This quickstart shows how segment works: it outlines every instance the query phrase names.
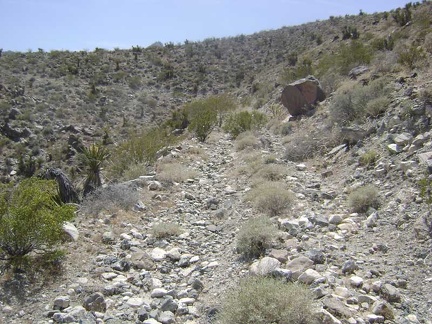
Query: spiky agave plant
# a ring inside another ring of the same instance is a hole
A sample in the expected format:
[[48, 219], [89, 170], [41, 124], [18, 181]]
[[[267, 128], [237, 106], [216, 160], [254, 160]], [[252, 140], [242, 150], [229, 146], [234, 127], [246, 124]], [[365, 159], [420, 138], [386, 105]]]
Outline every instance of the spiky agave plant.
[[101, 186], [101, 175], [102, 165], [109, 156], [108, 150], [104, 147], [96, 144], [89, 145], [91, 146], [83, 148], [83, 158], [85, 166], [86, 176], [84, 187], [84, 196], [93, 191], [97, 188]]

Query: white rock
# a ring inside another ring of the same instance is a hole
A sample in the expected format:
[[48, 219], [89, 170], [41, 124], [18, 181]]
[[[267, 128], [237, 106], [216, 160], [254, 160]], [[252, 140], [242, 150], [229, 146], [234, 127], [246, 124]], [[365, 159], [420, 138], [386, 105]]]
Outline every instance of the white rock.
[[250, 267], [250, 272], [255, 275], [261, 275], [265, 276], [273, 271], [277, 268], [279, 268], [281, 263], [277, 259], [269, 257], [265, 257], [253, 263]]
[[152, 290], [151, 295], [152, 298], [159, 298], [163, 297], [168, 294], [168, 291], [166, 289], [162, 288], [156, 288]]
[[164, 260], [167, 254], [168, 253], [164, 250], [160, 248], [157, 247], [153, 249], [151, 253], [151, 257], [153, 261], [160, 261]]
[[102, 272], [101, 277], [106, 280], [111, 280], [117, 277], [119, 275], [113, 272], [106, 272], [108, 273], [103, 273]]
[[351, 292], [345, 287], [339, 286], [335, 288], [334, 293], [339, 296], [345, 298], [347, 298], [351, 296], [352, 295]]
[[78, 230], [72, 223], [68, 222], [64, 222], [63, 226], [63, 230], [73, 241], [77, 241], [79, 237], [79, 234]]
[[312, 269], [307, 269], [306, 271], [301, 274], [298, 278], [299, 283], [300, 282], [308, 285], [312, 283], [316, 280], [322, 277], [318, 272]]
[[363, 280], [361, 277], [357, 276], [353, 276], [350, 278], [350, 282], [351, 286], [356, 287], [360, 287], [362, 286], [364, 281]]
[[53, 309], [63, 309], [69, 307], [70, 303], [70, 297], [68, 296], [59, 296], [55, 298], [54, 303]]
[[138, 308], [142, 306], [145, 302], [143, 298], [133, 297], [131, 298], [129, 298], [126, 303], [127, 305], [133, 308]]
[[402, 152], [402, 149], [396, 144], [389, 144], [387, 147], [387, 148], [391, 154], [396, 154]]

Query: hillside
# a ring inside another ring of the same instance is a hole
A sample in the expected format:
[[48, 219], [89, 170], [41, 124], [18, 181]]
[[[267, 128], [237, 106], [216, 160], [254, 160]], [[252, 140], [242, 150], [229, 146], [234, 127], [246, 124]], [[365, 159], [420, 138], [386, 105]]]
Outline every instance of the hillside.
[[[73, 223], [80, 237], [63, 242], [64, 258], [44, 263], [36, 257], [31, 270], [14, 272], [6, 269], [1, 271], [0, 318], [4, 323], [216, 323], [217, 314], [229, 308], [224, 300], [249, 274], [268, 275], [290, 282], [305, 284], [312, 293], [310, 300], [318, 323], [432, 323], [430, 312], [432, 297], [430, 188], [432, 93], [431, 73], [432, 35], [431, 31], [432, 3], [423, 1], [391, 12], [342, 17], [248, 35], [179, 44], [155, 44], [147, 48], [83, 51], [0, 52], [1, 161], [2, 182], [6, 183], [45, 173], [47, 167], [61, 168], [79, 190], [84, 186], [85, 170], [81, 149], [95, 143], [111, 154], [101, 172], [105, 187], [82, 199]], [[327, 98], [313, 106], [310, 115], [291, 118], [279, 99], [286, 84], [312, 74], [319, 80]], [[217, 125], [202, 142], [191, 127], [178, 131], [178, 118], [193, 111], [194, 103], [207, 104], [228, 96], [237, 108], [228, 112], [222, 125]], [[241, 111], [257, 116], [266, 115], [267, 121], [236, 137], [226, 132], [230, 116]], [[245, 313], [259, 307], [264, 295], [246, 297], [246, 305], [236, 306]], [[240, 245], [244, 237], [256, 239], [259, 243]], [[294, 306], [307, 314], [306, 303]], [[252, 322], [268, 323], [268, 318]], [[283, 313], [282, 305], [273, 311]]]

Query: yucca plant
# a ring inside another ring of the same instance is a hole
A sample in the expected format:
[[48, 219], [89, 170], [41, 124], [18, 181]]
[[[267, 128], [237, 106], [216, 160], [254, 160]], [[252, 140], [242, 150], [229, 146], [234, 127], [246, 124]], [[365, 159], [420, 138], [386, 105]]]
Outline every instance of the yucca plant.
[[102, 185], [101, 179], [101, 175], [102, 165], [109, 156], [108, 150], [104, 147], [96, 144], [89, 145], [91, 146], [83, 148], [83, 160], [85, 167], [86, 177], [84, 185], [84, 196], [93, 191]]

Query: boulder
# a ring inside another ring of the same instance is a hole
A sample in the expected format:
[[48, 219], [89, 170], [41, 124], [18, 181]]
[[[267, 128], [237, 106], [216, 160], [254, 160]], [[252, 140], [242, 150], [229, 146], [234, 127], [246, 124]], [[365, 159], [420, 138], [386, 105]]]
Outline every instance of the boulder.
[[281, 99], [283, 105], [288, 109], [289, 113], [293, 116], [297, 116], [306, 114], [312, 111], [313, 109], [312, 105], [318, 102], [324, 101], [326, 97], [324, 91], [323, 91], [319, 82], [316, 78], [312, 76], [308, 76], [307, 78], [301, 79], [294, 82], [286, 86], [282, 92]]

